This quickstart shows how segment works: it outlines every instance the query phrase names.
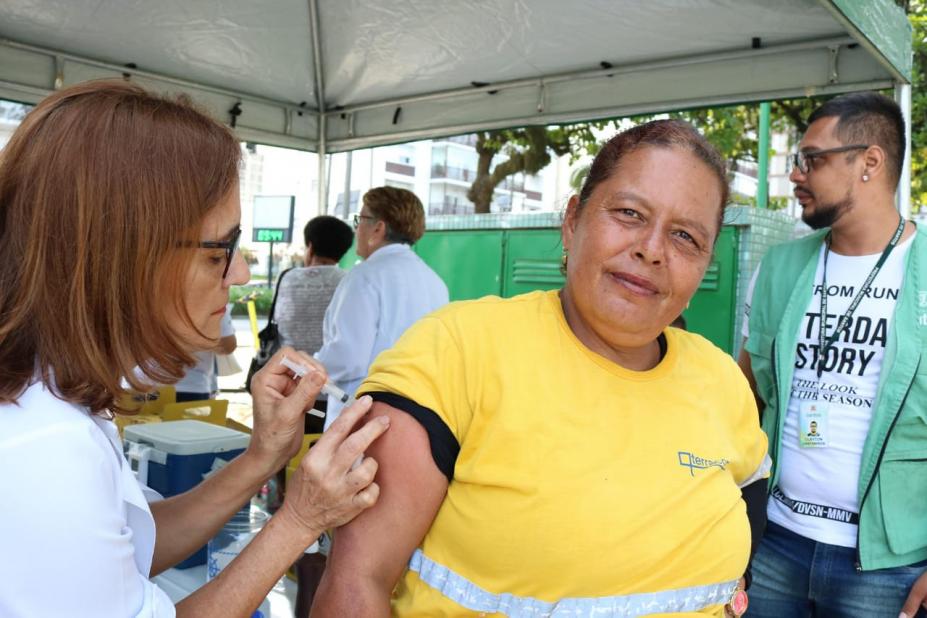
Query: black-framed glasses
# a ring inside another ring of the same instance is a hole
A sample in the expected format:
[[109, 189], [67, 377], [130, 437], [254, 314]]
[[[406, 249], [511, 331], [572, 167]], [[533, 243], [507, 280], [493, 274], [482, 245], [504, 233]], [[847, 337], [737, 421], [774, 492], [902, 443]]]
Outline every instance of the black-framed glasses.
[[354, 214], [353, 219], [353, 226], [355, 230], [359, 227], [360, 221], [366, 219], [372, 220], [376, 220], [377, 218], [373, 216], [360, 214]]
[[201, 248], [212, 249], [221, 249], [225, 250], [226, 257], [226, 261], [222, 277], [224, 281], [230, 268], [233, 259], [238, 247], [241, 234], [241, 229], [239, 226], [232, 234], [231, 238], [226, 241], [200, 241], [196, 246]]
[[813, 168], [815, 159], [830, 154], [868, 149], [871, 146], [867, 144], [853, 144], [844, 146], [820, 150], [800, 152], [789, 155], [789, 160], [792, 169], [797, 169], [803, 174], [808, 174]]

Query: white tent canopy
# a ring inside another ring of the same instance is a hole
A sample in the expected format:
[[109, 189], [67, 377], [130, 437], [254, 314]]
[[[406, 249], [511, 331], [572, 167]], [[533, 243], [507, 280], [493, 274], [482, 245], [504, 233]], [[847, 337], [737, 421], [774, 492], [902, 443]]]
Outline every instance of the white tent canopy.
[[0, 97], [32, 103], [60, 85], [123, 74], [158, 90], [185, 90], [227, 122], [236, 108], [236, 128], [242, 139], [327, 153], [495, 127], [568, 122], [682, 108], [893, 86], [910, 81], [910, 28], [902, 11], [889, 0], [474, 0], [158, 0], [4, 0], [0, 5]]
[[[910, 121], [911, 29], [902, 10], [888, 0], [322, 0], [4, 0], [0, 5], [0, 98], [34, 103], [56, 88], [89, 79], [124, 76], [156, 90], [183, 91], [234, 127], [242, 140], [328, 153], [493, 128], [562, 123], [706, 106], [892, 87]], [[910, 180], [906, 161], [899, 202], [906, 213]]]

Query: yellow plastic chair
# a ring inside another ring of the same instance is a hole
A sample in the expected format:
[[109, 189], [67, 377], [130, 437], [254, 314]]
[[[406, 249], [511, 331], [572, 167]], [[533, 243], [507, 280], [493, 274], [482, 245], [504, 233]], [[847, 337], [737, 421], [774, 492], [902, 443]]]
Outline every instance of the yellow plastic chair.
[[160, 414], [165, 405], [171, 404], [176, 401], [176, 387], [167, 385], [163, 385], [149, 392], [143, 392], [131, 390], [123, 395], [120, 401], [121, 405], [128, 412], [115, 415], [114, 421], [121, 436], [125, 427], [133, 424], [161, 422]]
[[162, 421], [162, 419], [159, 415], [151, 414], [139, 414], [141, 413], [128, 415], [120, 414], [115, 416], [114, 421], [118, 429], [120, 436], [122, 436], [124, 428], [130, 425], [146, 423], [157, 423]]
[[211, 399], [209, 400], [197, 400], [173, 403], [165, 405], [160, 415], [163, 421], [186, 420], [198, 420], [226, 427], [226, 417], [229, 404], [228, 400]]
[[251, 427], [232, 418], [227, 416], [225, 422], [225, 426], [250, 435], [253, 432]]
[[304, 435], [300, 451], [288, 462], [285, 472], [285, 480], [287, 484], [290, 478], [298, 467], [301, 460], [315, 442], [317, 442], [322, 436], [321, 432], [314, 434], [308, 434]]
[[122, 406], [130, 414], [155, 415], [160, 414], [166, 404], [176, 403], [176, 388], [171, 385], [162, 385], [157, 388], [147, 392], [143, 392], [131, 390], [126, 393], [121, 400]]
[[141, 410], [141, 414], [152, 414], [157, 415], [161, 413], [166, 405], [172, 404], [176, 402], [176, 388], [172, 385], [162, 385], [152, 392], [142, 405]]

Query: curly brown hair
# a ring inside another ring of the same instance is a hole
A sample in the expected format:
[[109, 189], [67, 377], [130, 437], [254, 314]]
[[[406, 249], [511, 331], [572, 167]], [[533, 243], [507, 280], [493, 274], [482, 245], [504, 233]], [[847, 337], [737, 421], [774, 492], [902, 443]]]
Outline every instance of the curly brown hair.
[[412, 245], [423, 236], [425, 229], [425, 217], [423, 205], [417, 196], [409, 190], [392, 187], [384, 186], [369, 190], [363, 197], [364, 204], [373, 216], [383, 221], [387, 225], [386, 241], [390, 243], [403, 243]]

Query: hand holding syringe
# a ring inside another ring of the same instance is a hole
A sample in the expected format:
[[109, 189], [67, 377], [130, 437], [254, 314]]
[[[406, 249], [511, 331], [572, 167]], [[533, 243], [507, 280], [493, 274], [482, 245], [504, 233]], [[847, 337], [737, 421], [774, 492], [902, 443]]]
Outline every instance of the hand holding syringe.
[[[321, 392], [337, 399], [346, 407], [351, 405], [357, 401], [328, 380], [322, 387]], [[294, 379], [304, 377], [309, 371], [309, 367], [289, 359], [285, 354], [279, 362], [294, 373]], [[352, 470], [358, 467], [363, 462], [363, 455], [356, 460], [352, 466]], [[311, 414], [324, 418], [324, 415], [313, 409], [307, 411]]]
[[[327, 380], [320, 390], [324, 394], [337, 398], [345, 407], [352, 404], [356, 401], [335, 385]], [[295, 374], [294, 378], [303, 378], [309, 371], [309, 367], [300, 363], [290, 360], [285, 354], [281, 360], [281, 364], [288, 368]], [[325, 418], [323, 414], [311, 408], [308, 412], [321, 418]]]

